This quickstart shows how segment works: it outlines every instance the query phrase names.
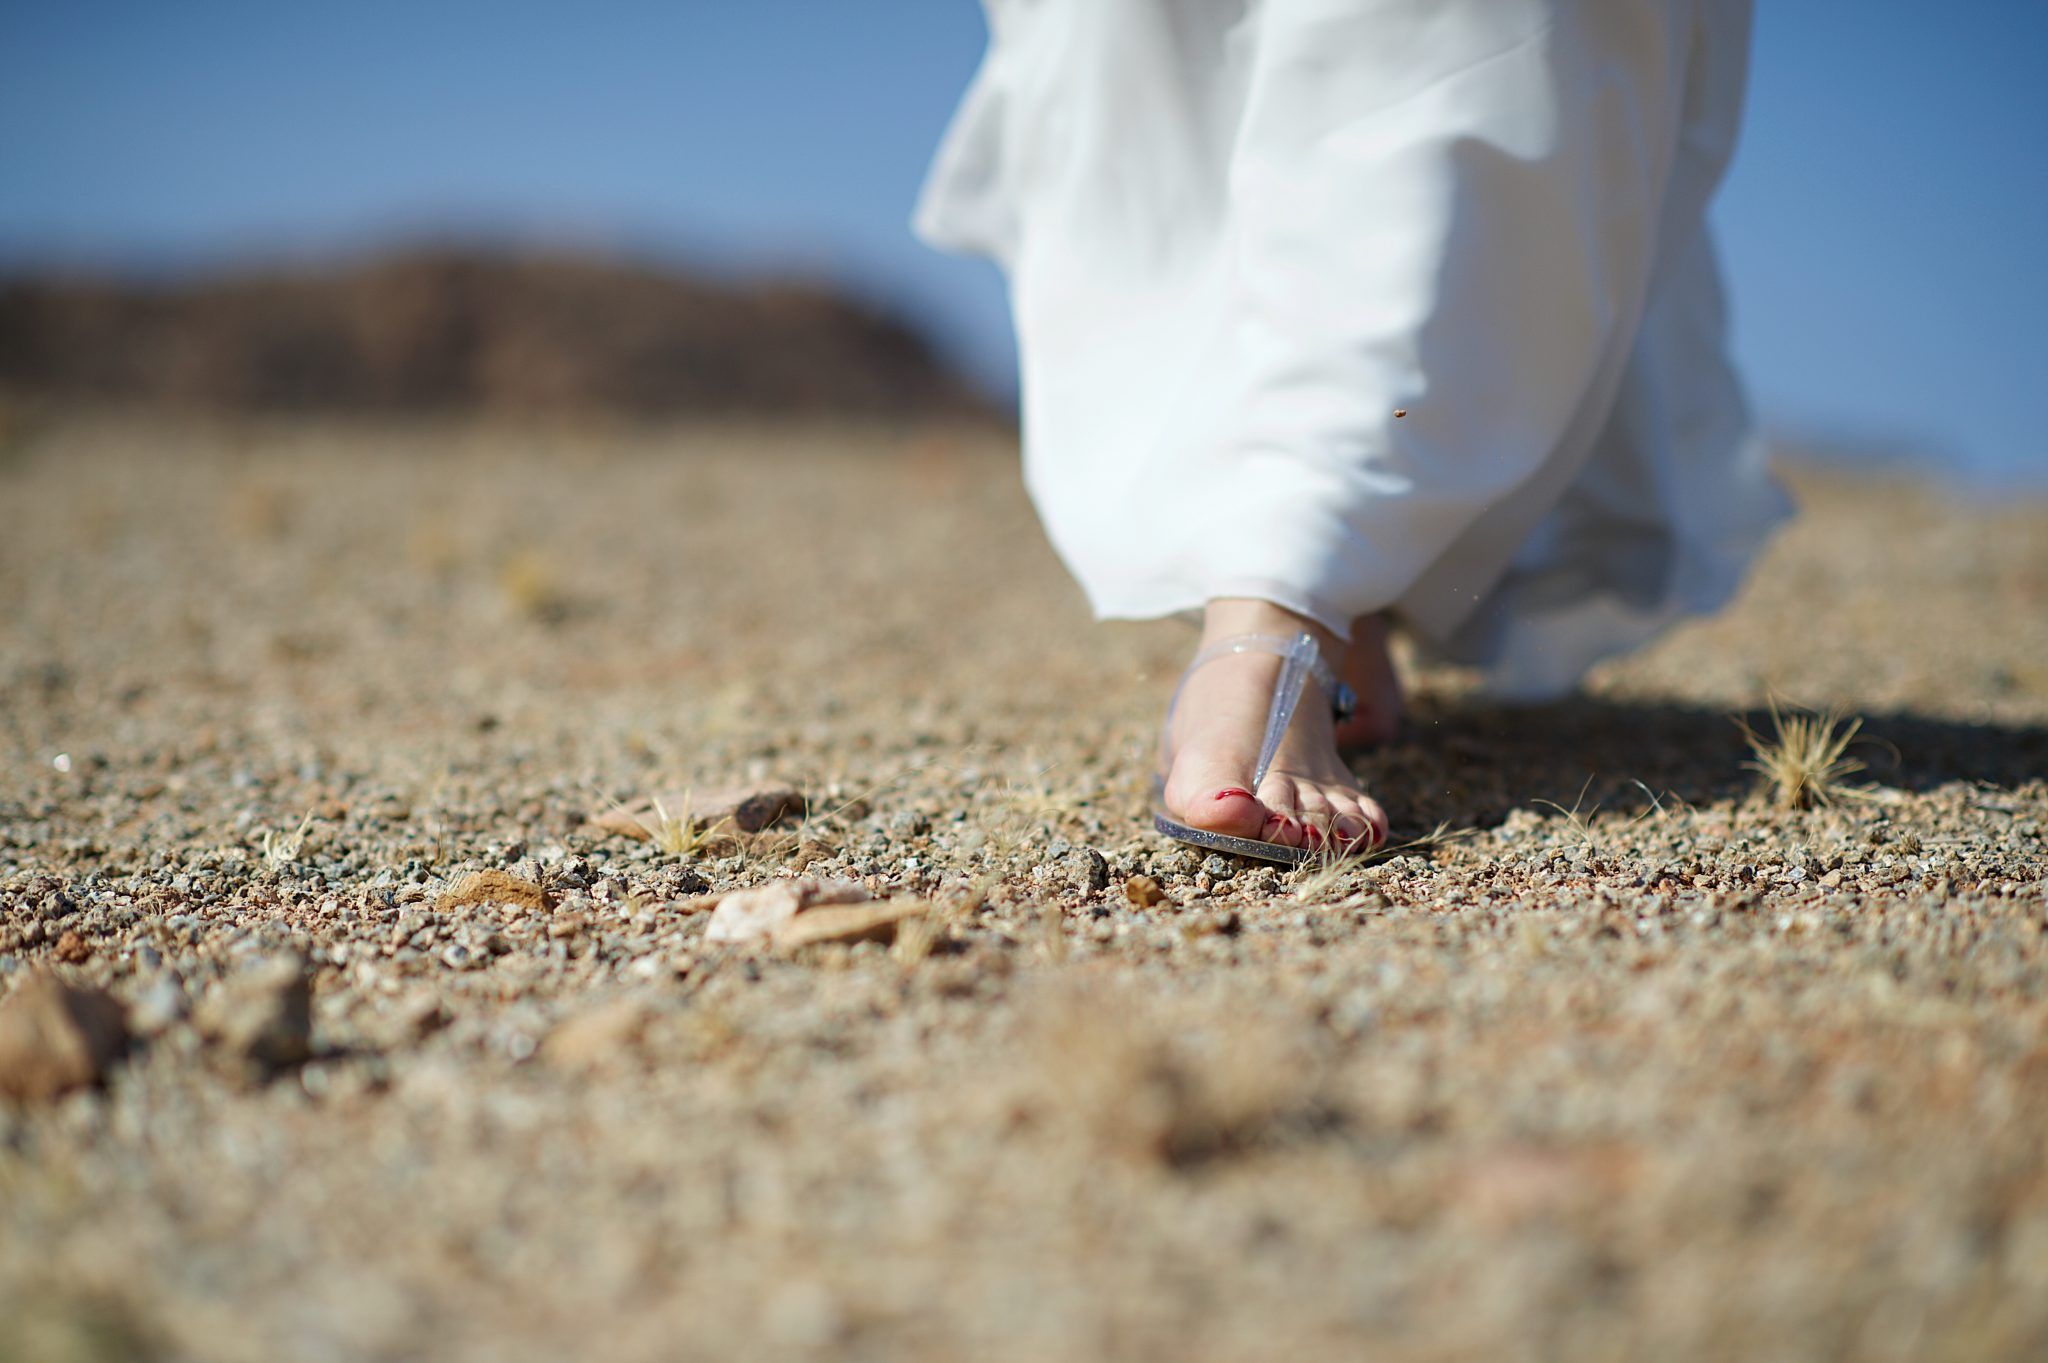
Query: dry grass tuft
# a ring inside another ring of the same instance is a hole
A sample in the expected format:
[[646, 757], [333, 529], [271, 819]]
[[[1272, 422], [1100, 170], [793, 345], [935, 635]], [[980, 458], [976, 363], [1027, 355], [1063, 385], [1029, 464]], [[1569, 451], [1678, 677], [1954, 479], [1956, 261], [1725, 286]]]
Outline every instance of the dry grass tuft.
[[1471, 830], [1452, 830], [1448, 824], [1440, 824], [1425, 835], [1402, 842], [1383, 844], [1363, 853], [1345, 855], [1327, 846], [1295, 870], [1292, 897], [1297, 903], [1334, 907], [1372, 889], [1372, 878], [1364, 873], [1376, 863], [1389, 857], [1431, 850], [1472, 836]]
[[652, 797], [653, 817], [651, 823], [644, 823], [656, 848], [667, 855], [683, 859], [693, 859], [714, 843], [726, 841], [731, 833], [730, 820], [722, 820], [700, 828], [692, 813], [690, 793], [685, 791], [681, 805], [672, 813], [658, 796]]
[[287, 833], [266, 830], [261, 837], [260, 853], [264, 865], [271, 870], [280, 871], [297, 861], [306, 844], [308, 832], [315, 814], [309, 810], [295, 830]]
[[1863, 793], [1842, 783], [1844, 778], [1864, 769], [1865, 763], [1846, 755], [1861, 729], [1862, 719], [1847, 717], [1837, 710], [1784, 712], [1773, 698], [1769, 706], [1773, 732], [1769, 736], [1761, 734], [1740, 716], [1735, 719], [1755, 757], [1743, 765], [1765, 776], [1773, 803], [1784, 809], [1806, 809], [1822, 806]]

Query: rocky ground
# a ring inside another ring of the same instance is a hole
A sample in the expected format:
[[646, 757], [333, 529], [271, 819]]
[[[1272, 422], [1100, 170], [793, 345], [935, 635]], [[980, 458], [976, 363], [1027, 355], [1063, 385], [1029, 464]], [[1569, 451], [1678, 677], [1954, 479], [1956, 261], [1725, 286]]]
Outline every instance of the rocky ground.
[[[1094, 627], [1036, 533], [1002, 438], [954, 430], [155, 426], [137, 420], [16, 428], [0, 461], [0, 1113], [0, 1359], [1746, 1359], [2020, 1360], [2048, 1351], [2048, 505], [1960, 505], [1924, 488], [1801, 477], [1808, 517], [1773, 549], [1737, 608], [1597, 675], [1583, 700], [1535, 711], [1489, 708], [1455, 675], [1425, 675], [1407, 737], [1360, 763], [1407, 845], [1367, 866], [1286, 873], [1193, 854], [1153, 836], [1143, 818], [1155, 716], [1188, 638], [1180, 625]], [[1761, 796], [1736, 724], [1771, 698], [1863, 716], [1861, 789], [1820, 810], [1782, 811]], [[889, 905], [805, 910], [768, 938], [717, 942], [718, 896], [800, 874]], [[726, 789], [800, 792], [809, 808], [754, 831], [700, 825]]]

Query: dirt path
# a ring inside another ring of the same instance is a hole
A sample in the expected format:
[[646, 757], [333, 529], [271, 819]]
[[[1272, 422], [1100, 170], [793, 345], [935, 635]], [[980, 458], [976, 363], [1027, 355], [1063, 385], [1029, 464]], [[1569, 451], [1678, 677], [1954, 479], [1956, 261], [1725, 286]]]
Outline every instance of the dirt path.
[[[51, 968], [121, 999], [138, 1040], [101, 1087], [0, 1107], [0, 1359], [1793, 1359], [2018, 1360], [2048, 1351], [2048, 506], [1956, 506], [1921, 488], [1801, 479], [1809, 516], [1775, 548], [1739, 608], [1599, 675], [1582, 701], [1521, 713], [1478, 705], [1456, 677], [1427, 677], [1408, 739], [1363, 763], [1405, 838], [1451, 835], [1355, 872], [1291, 875], [1198, 857], [1151, 836], [1141, 818], [1155, 715], [1187, 637], [1178, 625], [1093, 627], [1035, 530], [999, 439], [947, 431], [158, 428], [142, 424], [57, 424], [0, 450], [0, 992]], [[801, 871], [929, 906], [895, 941], [782, 950], [706, 943], [711, 896]], [[1785, 813], [1761, 801], [1735, 725], [1772, 695], [1864, 715], [1870, 797]], [[673, 851], [592, 828], [586, 816], [648, 792], [738, 785], [803, 791], [810, 819]], [[310, 1036], [291, 1021], [292, 958], [311, 982]], [[476, 870], [504, 871], [527, 889], [450, 894]], [[1152, 876], [1167, 898], [1134, 904], [1130, 877]]]

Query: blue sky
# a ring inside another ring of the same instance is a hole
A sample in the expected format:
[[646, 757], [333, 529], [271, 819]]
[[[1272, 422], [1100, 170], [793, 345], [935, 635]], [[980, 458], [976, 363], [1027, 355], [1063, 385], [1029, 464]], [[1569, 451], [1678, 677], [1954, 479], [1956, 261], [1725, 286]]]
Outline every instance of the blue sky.
[[[432, 231], [539, 235], [740, 267], [792, 267], [845, 280], [911, 310], [965, 363], [995, 384], [1007, 380], [1010, 349], [1000, 287], [988, 266], [927, 253], [904, 226], [930, 151], [982, 48], [983, 24], [972, 0], [673, 0], [667, 3], [369, 0], [343, 5], [183, 0], [182, 4], [0, 1], [0, 259], [71, 259], [148, 266], [327, 251]], [[1956, 0], [1940, 5], [1844, 0], [1765, 0], [1760, 9], [1747, 140], [1718, 212], [1735, 301], [1738, 340], [1760, 408], [1776, 426], [1921, 449], [1982, 477], [2048, 479], [2048, 49], [2048, 5], [2035, 0]]]

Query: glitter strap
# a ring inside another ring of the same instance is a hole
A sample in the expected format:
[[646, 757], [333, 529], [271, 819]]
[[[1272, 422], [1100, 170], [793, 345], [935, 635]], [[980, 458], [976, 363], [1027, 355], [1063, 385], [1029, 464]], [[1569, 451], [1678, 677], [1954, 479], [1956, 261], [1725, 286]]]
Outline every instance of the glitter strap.
[[1162, 736], [1162, 769], [1168, 762], [1172, 719], [1188, 676], [1205, 664], [1222, 657], [1256, 652], [1280, 656], [1283, 665], [1274, 685], [1259, 759], [1251, 781], [1254, 790], [1263, 782], [1299, 704], [1304, 685], [1313, 679], [1328, 697], [1335, 717], [1340, 723], [1354, 712], [1357, 700], [1351, 687], [1337, 679], [1323, 658], [1314, 637], [1304, 631], [1294, 636], [1247, 634], [1226, 637], [1202, 649], [1187, 667], [1167, 711], [1166, 732]]

